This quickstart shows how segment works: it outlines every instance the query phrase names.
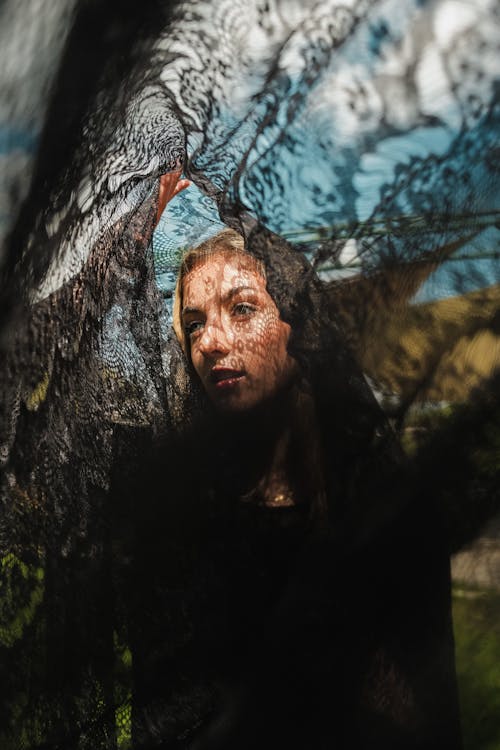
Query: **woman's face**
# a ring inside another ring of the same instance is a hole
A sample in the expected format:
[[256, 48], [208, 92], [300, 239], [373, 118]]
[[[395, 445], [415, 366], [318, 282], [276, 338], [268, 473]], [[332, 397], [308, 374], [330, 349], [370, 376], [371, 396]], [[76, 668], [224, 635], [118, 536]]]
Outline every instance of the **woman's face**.
[[295, 363], [286, 350], [291, 327], [280, 319], [278, 309], [266, 289], [265, 281], [252, 262], [241, 254], [222, 249], [198, 263], [184, 278], [183, 291], [182, 323], [190, 350], [192, 363], [210, 399], [219, 409], [227, 411], [243, 411], [254, 407], [273, 397], [291, 378]]

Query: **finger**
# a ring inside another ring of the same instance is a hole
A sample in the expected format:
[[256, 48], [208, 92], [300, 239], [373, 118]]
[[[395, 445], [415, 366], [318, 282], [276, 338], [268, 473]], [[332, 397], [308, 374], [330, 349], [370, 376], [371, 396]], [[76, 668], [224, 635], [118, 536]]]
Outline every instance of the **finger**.
[[169, 197], [168, 193], [169, 193], [164, 184], [160, 180], [160, 184], [158, 202], [156, 218], [155, 222], [155, 226], [157, 225], [166, 206], [168, 202]]
[[163, 174], [160, 178], [160, 195], [167, 194], [167, 201], [173, 196], [176, 186], [182, 173], [182, 170], [175, 171]]
[[182, 170], [178, 170], [161, 175], [159, 186], [158, 204], [155, 227], [157, 225], [167, 204], [175, 194], [177, 184], [179, 180]]
[[172, 197], [176, 195], [183, 190], [189, 187], [192, 183], [189, 179], [183, 179], [178, 181], [176, 186]]

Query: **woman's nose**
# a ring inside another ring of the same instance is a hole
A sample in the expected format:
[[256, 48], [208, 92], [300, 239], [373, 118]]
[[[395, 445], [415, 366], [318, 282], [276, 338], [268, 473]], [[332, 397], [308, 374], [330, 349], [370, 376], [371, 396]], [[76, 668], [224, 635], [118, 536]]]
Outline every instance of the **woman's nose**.
[[231, 349], [230, 334], [224, 327], [220, 321], [216, 323], [207, 323], [204, 328], [199, 343], [199, 350], [206, 356], [223, 356], [229, 353]]

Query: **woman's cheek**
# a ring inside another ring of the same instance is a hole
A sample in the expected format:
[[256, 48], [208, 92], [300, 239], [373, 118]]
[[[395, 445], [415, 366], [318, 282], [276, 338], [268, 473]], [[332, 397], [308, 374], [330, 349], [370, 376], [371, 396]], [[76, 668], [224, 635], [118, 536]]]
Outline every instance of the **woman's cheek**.
[[191, 346], [190, 357], [191, 355], [191, 361], [195, 371], [203, 382], [203, 377], [202, 358], [198, 350], [197, 346], [193, 343]]

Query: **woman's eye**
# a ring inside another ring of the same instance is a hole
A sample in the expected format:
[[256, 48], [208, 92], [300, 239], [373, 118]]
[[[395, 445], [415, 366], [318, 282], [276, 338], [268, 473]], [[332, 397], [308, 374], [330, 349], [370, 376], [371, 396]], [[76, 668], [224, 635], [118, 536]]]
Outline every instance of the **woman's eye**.
[[199, 320], [194, 320], [185, 324], [184, 328], [186, 335], [190, 336], [195, 333], [203, 327], [203, 321]]
[[234, 315], [238, 315], [245, 316], [252, 314], [256, 309], [254, 305], [247, 303], [238, 303], [233, 307], [232, 311]]

